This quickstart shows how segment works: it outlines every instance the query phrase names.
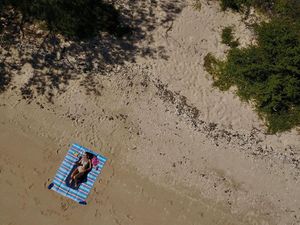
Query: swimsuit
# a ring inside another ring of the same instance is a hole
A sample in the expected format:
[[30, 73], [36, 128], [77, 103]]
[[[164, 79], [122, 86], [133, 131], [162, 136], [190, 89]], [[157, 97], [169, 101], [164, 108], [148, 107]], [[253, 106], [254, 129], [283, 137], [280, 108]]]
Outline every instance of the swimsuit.
[[82, 159], [80, 160], [81, 166], [78, 167], [78, 171], [80, 172], [84, 172], [86, 168], [87, 169], [89, 165], [89, 160], [84, 160]]

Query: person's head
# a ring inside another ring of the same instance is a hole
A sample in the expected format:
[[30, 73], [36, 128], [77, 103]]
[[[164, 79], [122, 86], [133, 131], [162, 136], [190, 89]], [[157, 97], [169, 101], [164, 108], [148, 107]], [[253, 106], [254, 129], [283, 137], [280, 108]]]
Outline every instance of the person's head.
[[86, 152], [84, 152], [82, 157], [88, 159], [88, 153]]
[[87, 159], [91, 159], [92, 155], [92, 154], [88, 152], [84, 152], [83, 157]]

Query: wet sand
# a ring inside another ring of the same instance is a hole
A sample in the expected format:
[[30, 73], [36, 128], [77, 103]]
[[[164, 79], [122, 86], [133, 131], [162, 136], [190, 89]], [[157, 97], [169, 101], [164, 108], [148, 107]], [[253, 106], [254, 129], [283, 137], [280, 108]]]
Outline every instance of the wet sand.
[[58, 154], [46, 154], [57, 148], [57, 144], [49, 139], [22, 132], [8, 123], [5, 115], [1, 114], [0, 146], [1, 150], [0, 164], [1, 168], [1, 196], [0, 207], [3, 209], [0, 216], [1, 224], [30, 224], [34, 223], [51, 224], [72, 224], [76, 223], [97, 224], [101, 222], [107, 224], [210, 224], [222, 224], [226, 221], [230, 221], [230, 224], [243, 224], [221, 205], [215, 204], [206, 200], [194, 200], [175, 191], [153, 184], [149, 180], [138, 175], [134, 168], [129, 166], [125, 167], [121, 165], [117, 157], [111, 157], [100, 178], [90, 195], [87, 206], [83, 206], [46, 189], [62, 159]]

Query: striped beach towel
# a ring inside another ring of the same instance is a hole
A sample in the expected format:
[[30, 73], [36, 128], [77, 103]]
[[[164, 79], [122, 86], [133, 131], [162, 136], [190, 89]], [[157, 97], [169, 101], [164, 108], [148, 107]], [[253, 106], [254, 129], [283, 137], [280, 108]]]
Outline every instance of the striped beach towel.
[[[95, 182], [97, 177], [100, 173], [107, 159], [99, 154], [96, 153], [88, 149], [77, 144], [73, 144], [68, 151], [55, 176], [52, 183], [47, 188], [53, 190], [60, 194], [69, 198], [81, 204], [86, 204], [86, 200]], [[94, 164], [91, 171], [90, 170], [84, 180], [80, 182], [77, 188], [72, 187], [68, 183], [71, 173], [76, 167], [76, 163], [85, 152], [91, 153], [95, 157], [97, 157], [97, 160], [92, 160], [98, 162], [97, 165]]]

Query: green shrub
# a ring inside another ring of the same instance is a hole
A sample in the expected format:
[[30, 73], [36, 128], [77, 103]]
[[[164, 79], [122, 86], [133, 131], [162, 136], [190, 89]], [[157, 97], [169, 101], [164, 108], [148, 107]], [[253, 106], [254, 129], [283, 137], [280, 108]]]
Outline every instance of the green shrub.
[[232, 85], [237, 86], [237, 94], [244, 100], [254, 100], [258, 111], [266, 120], [270, 132], [284, 131], [300, 124], [300, 36], [295, 24], [282, 20], [274, 20], [269, 23], [263, 23], [255, 28], [258, 38], [258, 45], [242, 49], [234, 48], [230, 50], [226, 61], [220, 67], [220, 62], [210, 61], [218, 66], [210, 66], [211, 70], [215, 69], [218, 72], [208, 72], [213, 73], [215, 81], [215, 85], [226, 91]]
[[194, 8], [195, 9], [199, 11], [200, 11], [202, 6], [200, 0], [194, 0], [193, 6]]
[[228, 9], [226, 8], [230, 8], [236, 11], [240, 11], [241, 10], [243, 6], [248, 6], [251, 2], [251, 0], [221, 0], [221, 6], [223, 10]]
[[[224, 10], [230, 8], [237, 11], [241, 11], [245, 8], [252, 6], [260, 9], [269, 14], [272, 18], [271, 23], [266, 23], [256, 26], [255, 30], [257, 35], [258, 45], [242, 49], [232, 48], [229, 52], [227, 59], [222, 62], [215, 59], [209, 61], [214, 65], [206, 66], [208, 71], [213, 75], [214, 81], [214, 85], [223, 90], [227, 90], [233, 85], [237, 87], [237, 93], [244, 101], [253, 100], [255, 103], [259, 114], [265, 118], [270, 132], [284, 131], [294, 127], [300, 125], [300, 1], [296, 0], [221, 0], [221, 5]], [[225, 28], [222, 33], [222, 42], [229, 45], [233, 39], [232, 30], [229, 28]], [[208, 57], [213, 59], [213, 56]]]
[[231, 47], [232, 48], [238, 47], [239, 43], [238, 40], [234, 40], [233, 32], [233, 28], [230, 26], [226, 27], [222, 30], [222, 43], [223, 43]]
[[[225, 10], [228, 8], [229, 8], [236, 11], [240, 11], [245, 8], [247, 8], [251, 6], [266, 10], [268, 10], [272, 9], [274, 5], [276, 0], [220, 0], [221, 2], [222, 9]], [[288, 1], [290, 0], [286, 0], [284, 1]], [[298, 0], [294, 0], [296, 1]]]
[[241, 11], [245, 8], [249, 8], [250, 6], [261, 9], [265, 12], [271, 13], [274, 15], [278, 15], [282, 17], [287, 17], [292, 19], [295, 21], [299, 19], [300, 19], [300, 1], [298, 0], [220, 0], [223, 11], [229, 8], [236, 11]]
[[274, 12], [282, 17], [289, 18], [293, 20], [294, 21], [298, 21], [299, 23], [300, 15], [300, 1], [298, 0], [276, 0], [274, 4], [273, 9]]
[[219, 61], [210, 53], [208, 53], [204, 58], [204, 67], [206, 71], [213, 75], [217, 72], [218, 63]]

